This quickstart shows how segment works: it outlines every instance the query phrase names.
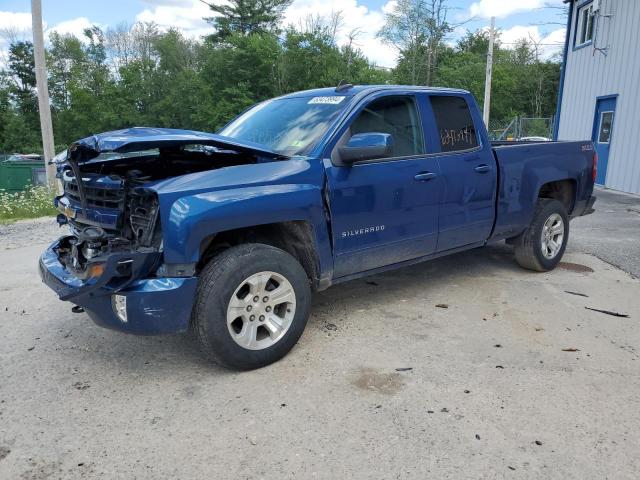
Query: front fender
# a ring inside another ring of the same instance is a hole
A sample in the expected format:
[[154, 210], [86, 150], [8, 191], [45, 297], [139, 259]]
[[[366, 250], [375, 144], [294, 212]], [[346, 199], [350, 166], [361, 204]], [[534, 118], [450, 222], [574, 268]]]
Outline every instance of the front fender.
[[321, 190], [318, 186], [306, 184], [286, 184], [253, 186], [201, 193], [185, 196], [174, 201], [163, 222], [164, 240], [164, 257], [166, 263], [193, 263], [199, 260], [201, 244], [205, 238], [217, 233], [229, 230], [266, 224], [289, 221], [308, 221], [313, 226], [321, 275], [331, 269], [331, 253]]

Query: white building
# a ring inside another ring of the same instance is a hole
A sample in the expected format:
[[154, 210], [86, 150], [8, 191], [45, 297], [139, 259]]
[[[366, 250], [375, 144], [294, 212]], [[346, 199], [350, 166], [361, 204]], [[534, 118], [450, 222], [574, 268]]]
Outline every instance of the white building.
[[640, 0], [565, 0], [570, 6], [564, 59], [561, 77], [554, 137], [560, 140], [576, 140], [593, 139], [599, 158], [597, 183], [625, 192], [640, 193]]

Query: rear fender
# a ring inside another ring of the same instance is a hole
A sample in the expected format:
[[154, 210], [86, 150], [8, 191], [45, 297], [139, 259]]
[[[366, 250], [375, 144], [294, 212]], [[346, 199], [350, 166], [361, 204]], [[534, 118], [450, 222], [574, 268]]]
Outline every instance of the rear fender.
[[530, 225], [541, 188], [547, 183], [560, 181], [571, 181], [575, 183], [574, 206], [580, 201], [588, 199], [592, 192], [593, 184], [590, 177], [592, 165], [590, 147], [590, 142], [550, 142], [543, 144], [519, 145], [495, 148], [499, 169], [499, 184], [496, 221], [492, 239], [508, 238], [519, 234]]

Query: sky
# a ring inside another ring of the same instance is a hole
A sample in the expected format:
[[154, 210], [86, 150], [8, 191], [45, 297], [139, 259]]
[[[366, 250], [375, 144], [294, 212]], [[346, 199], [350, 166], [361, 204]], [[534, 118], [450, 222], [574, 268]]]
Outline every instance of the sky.
[[[211, 26], [202, 19], [211, 15], [209, 7], [199, 0], [42, 0], [45, 37], [52, 31], [75, 34], [80, 37], [84, 28], [95, 24], [105, 29], [122, 23], [131, 24], [137, 21], [154, 22], [162, 29], [176, 27], [189, 37], [198, 38], [211, 32]], [[561, 10], [562, 0], [447, 0], [449, 22], [458, 26], [447, 40], [453, 43], [467, 31], [488, 27], [491, 15], [496, 17], [496, 26], [501, 32], [501, 40], [507, 48], [521, 38], [530, 38], [540, 43], [544, 57], [550, 57], [561, 51], [565, 33], [565, 19]], [[338, 43], [345, 43], [349, 32], [355, 29], [361, 31], [355, 43], [373, 63], [385, 67], [394, 67], [398, 52], [375, 37], [384, 22], [384, 15], [393, 9], [395, 0], [294, 0], [286, 12], [285, 23], [298, 24], [310, 15], [328, 16], [333, 12], [342, 11], [343, 25], [338, 36]], [[31, 0], [0, 0], [0, 63], [6, 58], [7, 36], [13, 36], [22, 39], [31, 39]], [[206, 0], [220, 3], [225, 0]]]

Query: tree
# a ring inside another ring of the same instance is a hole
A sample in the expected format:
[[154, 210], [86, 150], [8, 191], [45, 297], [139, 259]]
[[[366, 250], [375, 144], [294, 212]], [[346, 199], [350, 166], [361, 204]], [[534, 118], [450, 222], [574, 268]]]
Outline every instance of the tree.
[[0, 72], [0, 153], [29, 152], [41, 152], [41, 146], [39, 132], [39, 124], [36, 117], [30, 115], [26, 115], [16, 108], [16, 104], [14, 100], [15, 78], [14, 80], [9, 72]]
[[148, 112], [149, 120], [154, 119], [156, 124], [160, 126], [178, 128], [205, 128], [209, 125], [199, 125], [194, 111], [204, 102], [210, 102], [206, 87], [198, 73], [198, 47], [196, 43], [187, 39], [178, 31], [171, 28], [169, 31], [156, 37], [153, 43], [153, 48], [158, 57], [152, 76], [152, 86], [154, 93], [154, 100], [150, 103]]
[[35, 64], [34, 60], [33, 43], [21, 41], [11, 45], [9, 49], [9, 73], [12, 80], [10, 88], [10, 92], [20, 112], [26, 115], [37, 114], [38, 107], [35, 91], [36, 82], [35, 75]]
[[[560, 63], [542, 59], [538, 46], [530, 39], [521, 39], [513, 49], [503, 48], [498, 35], [495, 45], [492, 90], [491, 117], [496, 120], [506, 122], [520, 115], [539, 117], [549, 117], [554, 114], [560, 71]], [[434, 79], [434, 85], [467, 89], [472, 92], [477, 99], [482, 100], [484, 91], [484, 80], [488, 42], [488, 32], [481, 30], [473, 32], [467, 32], [450, 51], [443, 55]]]
[[408, 76], [405, 83], [418, 84], [431, 84], [443, 42], [454, 27], [447, 20], [448, 7], [445, 0], [398, 0], [391, 11], [385, 15], [385, 24], [377, 35], [386, 43], [397, 49], [400, 55], [401, 70]]
[[47, 64], [49, 76], [49, 82], [48, 82], [52, 104], [55, 110], [64, 110], [70, 108], [71, 104], [70, 93], [70, 86], [73, 79], [80, 74], [86, 59], [82, 44], [75, 36], [69, 35], [61, 35], [54, 31], [49, 37], [51, 46], [47, 52]]
[[37, 96], [35, 92], [35, 68], [32, 42], [18, 41], [10, 45], [8, 59], [8, 71], [2, 72], [0, 107], [2, 112], [0, 145], [4, 151], [32, 151], [37, 152], [41, 151]]
[[292, 2], [292, 0], [230, 0], [223, 4], [208, 4], [211, 10], [219, 15], [205, 19], [215, 27], [216, 31], [213, 38], [220, 40], [226, 39], [233, 34], [248, 35], [254, 33], [274, 32], [283, 16], [286, 9]]
[[428, 16], [426, 28], [427, 32], [426, 47], [426, 85], [431, 84], [438, 60], [438, 54], [446, 37], [455, 28], [447, 20], [448, 8], [445, 4], [445, 0], [428, 0]]
[[289, 26], [284, 33], [279, 61], [279, 82], [281, 93], [318, 87], [335, 86], [342, 80], [352, 83], [385, 83], [390, 77], [382, 70], [376, 70], [355, 45], [358, 32], [350, 32], [350, 42], [341, 47], [337, 43], [337, 32], [341, 23], [341, 13], [336, 11], [329, 19], [316, 16], [308, 16], [299, 27]]
[[[234, 0], [224, 8], [212, 9], [221, 16], [211, 19], [216, 28], [215, 35], [199, 40], [187, 39], [175, 28], [162, 33], [154, 23], [123, 24], [105, 32], [94, 26], [85, 31], [82, 40], [72, 35], [51, 34], [47, 55], [55, 137], [62, 148], [77, 139], [99, 132], [139, 125], [183, 128], [214, 131], [255, 102], [293, 91], [335, 86], [342, 80], [356, 84], [411, 83], [469, 89], [478, 99], [482, 99], [488, 39], [485, 31], [468, 32], [453, 46], [446, 41], [452, 25], [447, 22], [445, 0], [398, 0], [398, 5], [389, 15], [379, 36], [399, 49], [400, 57], [397, 67], [391, 71], [376, 68], [358, 47], [359, 30], [349, 31], [343, 44], [338, 41], [344, 36], [341, 11], [327, 17], [309, 16], [297, 25], [282, 26], [282, 10], [290, 1]], [[513, 49], [503, 48], [498, 37], [494, 54], [492, 119], [511, 120], [515, 115], [551, 116], [555, 109], [560, 67], [558, 62], [544, 59], [537, 43], [525, 38]], [[5, 70], [0, 67], [0, 152], [40, 151], [40, 141], [32, 45], [11, 39]]]

